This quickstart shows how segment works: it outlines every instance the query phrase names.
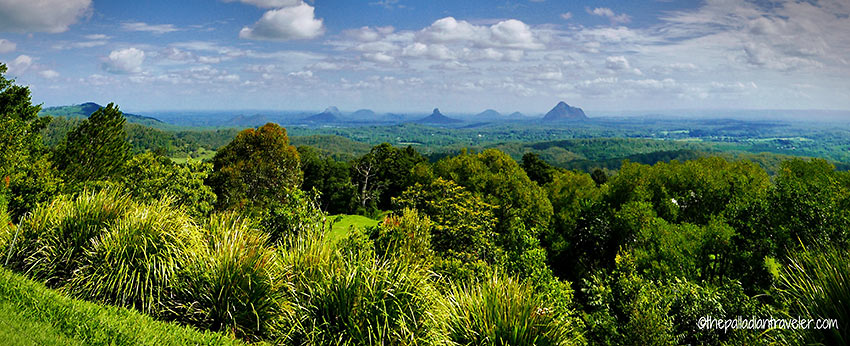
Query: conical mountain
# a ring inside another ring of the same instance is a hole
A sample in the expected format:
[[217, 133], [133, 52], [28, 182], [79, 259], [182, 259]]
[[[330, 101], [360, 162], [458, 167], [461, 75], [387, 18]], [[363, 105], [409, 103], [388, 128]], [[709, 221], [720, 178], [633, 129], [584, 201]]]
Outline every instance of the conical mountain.
[[341, 113], [337, 107], [331, 106], [321, 113], [313, 115], [304, 119], [302, 119], [306, 122], [323, 123], [328, 123], [339, 122], [340, 120]]
[[417, 123], [432, 124], [448, 124], [462, 122], [461, 120], [450, 118], [440, 113], [439, 109], [435, 108], [432, 114], [425, 118], [418, 120]]
[[491, 120], [504, 117], [502, 115], [502, 114], [495, 110], [491, 109], [488, 109], [484, 111], [475, 115], [474, 118], [477, 120]]
[[586, 120], [588, 119], [584, 112], [581, 108], [576, 107], [572, 107], [565, 103], [566, 102], [561, 101], [551, 110], [543, 117], [543, 121], [570, 120]]

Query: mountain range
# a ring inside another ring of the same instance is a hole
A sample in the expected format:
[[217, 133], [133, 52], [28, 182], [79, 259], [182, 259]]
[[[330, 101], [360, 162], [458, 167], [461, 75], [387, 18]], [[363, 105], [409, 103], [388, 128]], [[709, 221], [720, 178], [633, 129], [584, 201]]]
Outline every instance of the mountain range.
[[[93, 102], [87, 102], [82, 104], [66, 106], [50, 107], [42, 109], [38, 114], [42, 116], [57, 116], [73, 118], [86, 118], [104, 106], [102, 106]], [[127, 113], [123, 113], [128, 122], [156, 127], [166, 124], [158, 119], [151, 117]]]

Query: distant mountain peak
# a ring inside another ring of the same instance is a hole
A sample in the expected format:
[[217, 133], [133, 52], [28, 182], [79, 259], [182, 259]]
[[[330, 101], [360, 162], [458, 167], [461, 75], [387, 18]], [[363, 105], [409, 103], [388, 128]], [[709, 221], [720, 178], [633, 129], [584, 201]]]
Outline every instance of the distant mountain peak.
[[477, 118], [493, 119], [502, 117], [502, 114], [495, 110], [491, 109], [488, 109], [474, 116]]
[[569, 106], [568, 104], [561, 100], [557, 105], [544, 116], [543, 120], [549, 121], [560, 120], [586, 120], [587, 116], [581, 108]]
[[331, 114], [335, 116], [337, 116], [341, 115], [341, 113], [339, 109], [335, 106], [331, 106], [327, 108], [321, 113], [326, 113]]
[[445, 124], [462, 122], [461, 120], [450, 118], [442, 114], [438, 108], [435, 108], [430, 116], [424, 118], [417, 121], [418, 123], [435, 124]]

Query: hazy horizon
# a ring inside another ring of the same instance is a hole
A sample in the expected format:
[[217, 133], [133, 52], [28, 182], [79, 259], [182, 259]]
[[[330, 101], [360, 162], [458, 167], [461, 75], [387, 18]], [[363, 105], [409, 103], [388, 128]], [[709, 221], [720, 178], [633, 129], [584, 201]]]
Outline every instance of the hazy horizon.
[[8, 76], [32, 88], [35, 103], [56, 106], [92, 101], [102, 104], [113, 102], [131, 112], [235, 110], [320, 110], [332, 105], [346, 110], [371, 109], [380, 112], [425, 112], [436, 107], [448, 113], [473, 114], [491, 108], [503, 113], [541, 114], [562, 100], [589, 113], [656, 112], [695, 110], [850, 110], [850, 36], [850, 2], [839, 0], [811, 1], [739, 1], [567, 2], [547, 0], [512, 0], [496, 3], [479, 0], [465, 2], [390, 0], [356, 2], [337, 0], [228, 0], [197, 2], [111, 2], [95, 0], [71, 0], [45, 7], [36, 2], [0, 0], [0, 61], [10, 66]]

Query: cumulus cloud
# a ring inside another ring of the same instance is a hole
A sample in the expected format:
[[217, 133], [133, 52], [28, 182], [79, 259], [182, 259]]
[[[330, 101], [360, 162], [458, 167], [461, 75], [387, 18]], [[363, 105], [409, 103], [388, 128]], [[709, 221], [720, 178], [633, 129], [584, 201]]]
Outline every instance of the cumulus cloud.
[[566, 20], [570, 20], [573, 16], [574, 15], [570, 12], [565, 12], [567, 13], [563, 13], [560, 15], [562, 19]]
[[161, 34], [173, 32], [180, 30], [172, 24], [161, 24], [155, 25], [149, 24], [142, 22], [126, 22], [121, 24], [122, 30], [128, 31], [149, 32], [155, 34]]
[[258, 40], [267, 40], [280, 41], [304, 39], [310, 39], [315, 38], [323, 34], [325, 30], [322, 19], [315, 18], [314, 7], [304, 3], [294, 6], [281, 8], [268, 11], [251, 27], [244, 27], [239, 34], [240, 38]]
[[90, 12], [92, 0], [0, 0], [0, 31], [25, 33], [32, 32], [39, 32], [58, 33], [67, 31], [69, 27]]
[[367, 42], [376, 41], [394, 32], [395, 28], [391, 26], [377, 27], [374, 28], [366, 26], [356, 29], [350, 29], [343, 32], [344, 35], [358, 41]]
[[452, 17], [446, 17], [436, 21], [418, 34], [424, 41], [433, 42], [453, 42], [470, 43], [479, 47], [497, 47], [527, 49], [540, 49], [544, 46], [538, 42], [528, 25], [521, 21], [514, 19], [505, 20], [490, 26], [475, 25], [463, 20], [459, 21]]
[[253, 5], [262, 8], [280, 8], [285, 7], [296, 6], [301, 4], [304, 2], [301, 0], [225, 0], [225, 2], [233, 2], [237, 1], [243, 3]]
[[14, 51], [17, 47], [16, 43], [10, 41], [5, 39], [0, 39], [0, 54], [7, 53]]
[[120, 74], [133, 74], [141, 72], [141, 68], [145, 58], [145, 52], [136, 48], [133, 47], [119, 50], [115, 50], [110, 53], [103, 65], [104, 70], [111, 73]]
[[627, 23], [631, 21], [631, 17], [626, 14], [617, 14], [609, 8], [596, 8], [592, 9], [588, 8], [585, 10], [590, 14], [603, 17], [608, 18], [612, 24]]
[[33, 66], [33, 58], [27, 55], [19, 55], [17, 58], [8, 63], [8, 69], [9, 73], [16, 74], [20, 75], [24, 73], [28, 70]]

